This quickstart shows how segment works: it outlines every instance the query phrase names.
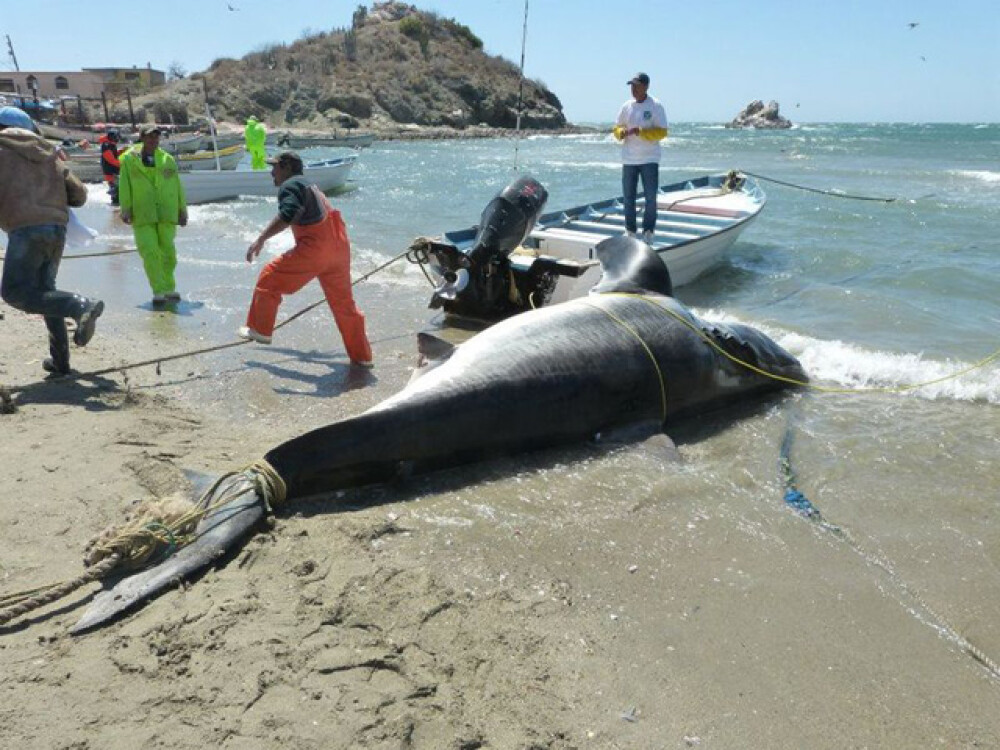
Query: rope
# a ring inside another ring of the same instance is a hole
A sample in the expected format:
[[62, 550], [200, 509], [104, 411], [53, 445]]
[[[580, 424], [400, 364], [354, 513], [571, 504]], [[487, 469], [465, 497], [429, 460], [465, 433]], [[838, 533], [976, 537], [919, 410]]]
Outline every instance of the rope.
[[899, 393], [906, 392], [960, 377], [993, 361], [1000, 357], [1000, 348], [978, 361], [960, 370], [941, 377], [913, 384], [893, 386], [876, 386], [847, 388], [841, 387], [825, 386], [768, 372], [731, 354], [721, 347], [707, 334], [695, 325], [673, 311], [662, 306], [651, 298], [644, 295], [621, 293], [613, 293], [617, 296], [634, 297], [654, 306], [669, 314], [690, 329], [710, 346], [729, 360], [762, 376], [784, 383], [827, 393]]
[[[56, 584], [35, 590], [43, 593], [24, 598], [18, 603], [0, 610], [0, 626], [5, 625], [12, 620], [48, 604], [67, 596], [86, 584], [104, 577], [118, 565], [119, 558], [112, 556], [84, 572], [79, 576], [60, 584]], [[0, 601], [5, 601], [9, 599], [17, 601], [20, 595], [13, 595]]]
[[655, 356], [650, 348], [640, 334], [630, 325], [610, 311], [599, 306], [585, 299], [586, 304], [602, 312], [631, 334], [641, 345], [649, 357], [656, 371], [661, 395], [661, 405], [662, 415], [661, 422], [665, 424], [667, 417], [667, 391], [664, 376]]
[[841, 540], [869, 564], [882, 570], [895, 585], [921, 608], [931, 620], [930, 625], [948, 638], [964, 652], [987, 670], [993, 678], [1000, 679], [1000, 665], [952, 627], [948, 621], [927, 603], [923, 596], [900, 578], [890, 563], [881, 556], [869, 552], [845, 529], [824, 519], [819, 509], [815, 506], [797, 489], [795, 475], [791, 465], [791, 450], [793, 438], [792, 419], [790, 417], [779, 455], [779, 466], [784, 486], [784, 502], [805, 518], [816, 523], [818, 527]]
[[528, 17], [528, 0], [525, 0], [524, 9], [524, 17], [522, 33], [522, 44], [520, 62], [519, 84], [516, 121], [516, 131], [514, 163], [513, 171], [518, 172], [518, 161], [521, 127], [521, 122], [523, 103], [524, 72], [526, 41]]
[[[130, 249], [128, 250], [122, 250], [80, 254], [66, 255], [61, 256], [61, 260], [68, 260], [88, 258], [117, 255], [136, 253], [137, 249]], [[0, 262], [5, 261], [5, 255], [0, 256]]]
[[[83, 373], [71, 373], [64, 376], [55, 382], [63, 382], [92, 379], [106, 374], [125, 371], [155, 364], [159, 364], [253, 343], [248, 340], [235, 341], [180, 353], [122, 365], [108, 367]], [[408, 249], [360, 277], [352, 282], [352, 287], [364, 281], [393, 263], [408, 255], [412, 251]], [[303, 315], [326, 302], [325, 297], [293, 314], [288, 318], [275, 326], [275, 330], [282, 328]], [[54, 381], [45, 380], [34, 383], [6, 388], [6, 393], [13, 394], [22, 392], [35, 385], [48, 383]]]
[[[135, 517], [119, 527], [108, 528], [88, 544], [85, 553], [86, 572], [63, 583], [47, 585], [0, 597], [0, 625], [67, 596], [88, 583], [103, 579], [113, 571], [141, 569], [162, 560], [194, 541], [198, 524], [213, 513], [253, 490], [269, 510], [286, 500], [287, 487], [279, 472], [264, 459], [258, 459], [244, 469], [223, 474], [204, 492], [196, 503], [168, 498], [139, 506], [134, 513]], [[232, 481], [241, 476], [248, 480], [250, 486]]]
[[757, 179], [792, 188], [839, 198], [888, 203], [896, 202], [897, 198], [888, 198], [865, 196], [854, 195], [836, 191], [819, 189], [787, 182], [746, 171], [743, 173]]
[[417, 265], [432, 288], [436, 288], [437, 286], [424, 267], [430, 263], [429, 253], [433, 239], [426, 237], [419, 237], [415, 239], [406, 253], [406, 257], [409, 262]]

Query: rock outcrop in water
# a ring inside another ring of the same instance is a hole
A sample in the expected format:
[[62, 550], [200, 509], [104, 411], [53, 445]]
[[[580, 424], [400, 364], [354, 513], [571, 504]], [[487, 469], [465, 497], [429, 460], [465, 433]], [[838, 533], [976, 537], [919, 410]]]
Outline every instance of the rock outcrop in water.
[[730, 128], [779, 129], [792, 128], [792, 122], [779, 114], [779, 103], [772, 100], [766, 105], [760, 100], [755, 100], [750, 103], [730, 122], [725, 127]]

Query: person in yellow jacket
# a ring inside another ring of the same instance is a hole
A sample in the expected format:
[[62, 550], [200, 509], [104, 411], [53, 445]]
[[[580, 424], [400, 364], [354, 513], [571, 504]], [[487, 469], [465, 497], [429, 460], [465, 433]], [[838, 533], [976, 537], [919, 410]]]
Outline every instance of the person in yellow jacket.
[[622, 156], [623, 168], [622, 177], [626, 231], [631, 236], [635, 236], [637, 227], [636, 206], [636, 197], [639, 178], [642, 178], [645, 202], [642, 225], [642, 239], [649, 244], [654, 240], [657, 215], [656, 197], [658, 188], [661, 152], [660, 141], [668, 135], [668, 125], [665, 110], [660, 102], [647, 94], [650, 81], [648, 74], [638, 73], [627, 83], [631, 88], [632, 98], [623, 105], [619, 112], [613, 131], [615, 138], [622, 142]]
[[252, 158], [252, 169], [257, 170], [262, 170], [268, 168], [266, 161], [267, 156], [265, 144], [266, 142], [266, 129], [263, 123], [259, 122], [255, 116], [250, 116], [247, 121], [244, 133], [246, 147]]
[[179, 299], [174, 274], [177, 262], [174, 242], [178, 225], [184, 227], [187, 222], [187, 210], [184, 192], [174, 157], [159, 148], [160, 130], [156, 125], [144, 125], [140, 130], [140, 143], [129, 148], [120, 158], [119, 195], [122, 221], [132, 226], [137, 249], [143, 260], [144, 268], [154, 295], [153, 304]]

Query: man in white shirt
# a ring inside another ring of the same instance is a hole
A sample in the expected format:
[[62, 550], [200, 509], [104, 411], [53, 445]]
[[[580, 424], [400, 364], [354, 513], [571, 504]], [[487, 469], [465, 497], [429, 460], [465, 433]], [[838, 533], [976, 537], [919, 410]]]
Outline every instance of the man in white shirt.
[[622, 177], [626, 230], [630, 236], [635, 236], [637, 227], [636, 200], [638, 181], [642, 178], [645, 203], [642, 225], [642, 239], [648, 243], [653, 240], [657, 217], [656, 198], [659, 178], [658, 173], [661, 154], [660, 141], [668, 135], [668, 123], [664, 108], [660, 102], [648, 94], [649, 76], [644, 73], [638, 73], [627, 83], [631, 88], [632, 98], [623, 105], [618, 115], [613, 132], [616, 139], [622, 142]]

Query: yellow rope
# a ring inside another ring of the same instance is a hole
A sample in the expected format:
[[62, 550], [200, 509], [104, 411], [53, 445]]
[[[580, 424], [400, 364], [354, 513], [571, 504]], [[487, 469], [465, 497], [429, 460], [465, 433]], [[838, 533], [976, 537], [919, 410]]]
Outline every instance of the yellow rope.
[[666, 423], [667, 415], [667, 391], [664, 376], [655, 356], [650, 348], [639, 333], [633, 327], [611, 312], [593, 303], [588, 300], [584, 300], [586, 304], [604, 313], [631, 334], [640, 344], [646, 352], [650, 359], [656, 371], [661, 393], [662, 422]]
[[960, 377], [993, 361], [1000, 357], [1000, 348], [972, 365], [944, 376], [914, 384], [894, 386], [879, 386], [847, 388], [820, 385], [771, 373], [742, 360], [726, 351], [702, 330], [675, 312], [661, 305], [653, 299], [645, 295], [626, 293], [611, 293], [606, 296], [619, 296], [637, 298], [669, 314], [694, 332], [714, 349], [730, 360], [756, 373], [774, 380], [827, 393], [897, 393], [906, 392]]

